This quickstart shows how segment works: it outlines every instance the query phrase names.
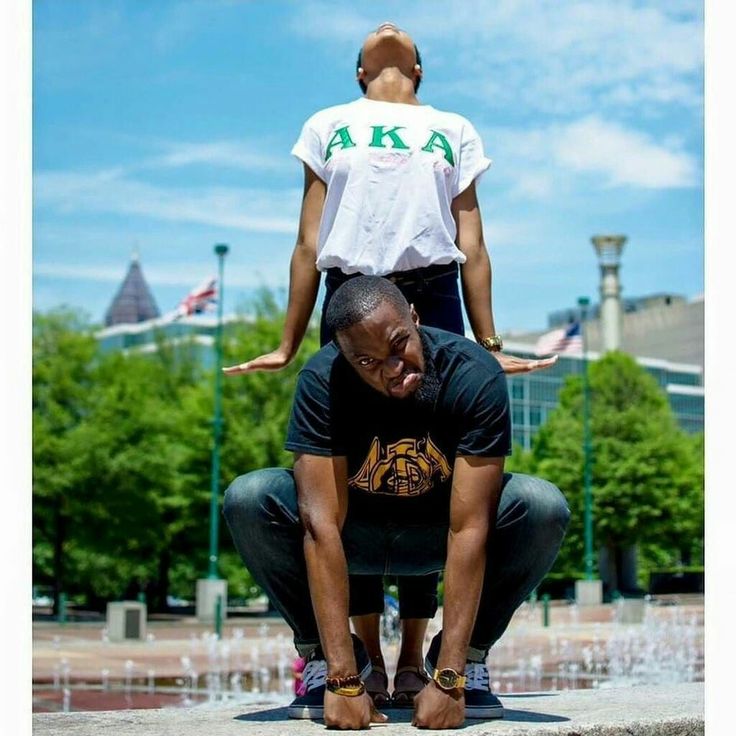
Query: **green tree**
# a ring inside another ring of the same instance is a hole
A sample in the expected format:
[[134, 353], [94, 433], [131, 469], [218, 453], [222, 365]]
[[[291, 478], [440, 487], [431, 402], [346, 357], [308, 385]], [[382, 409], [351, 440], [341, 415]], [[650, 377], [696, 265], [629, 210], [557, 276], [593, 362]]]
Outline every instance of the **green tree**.
[[[700, 439], [689, 436], [679, 428], [665, 394], [653, 378], [628, 355], [612, 352], [590, 366], [591, 427], [593, 442], [593, 482], [595, 546], [623, 547], [638, 544], [645, 555], [645, 564], [677, 559], [683, 550], [691, 549], [702, 534], [703, 508], [702, 457], [698, 450]], [[566, 495], [572, 511], [572, 518], [564, 545], [554, 571], [573, 573], [583, 569], [583, 519], [582, 382], [580, 376], [568, 377], [559, 397], [559, 404], [539, 432], [533, 445], [533, 471], [558, 485]]]
[[33, 355], [32, 379], [33, 383], [32, 415], [33, 497], [33, 575], [36, 582], [53, 585], [54, 594], [54, 610], [58, 611], [59, 595], [66, 587], [68, 572], [66, 562], [69, 540], [74, 531], [75, 520], [84, 503], [75, 493], [81, 470], [78, 458], [81, 444], [80, 431], [91, 409], [90, 394], [96, 343], [84, 316], [69, 309], [59, 309], [46, 314], [34, 313], [32, 345]]

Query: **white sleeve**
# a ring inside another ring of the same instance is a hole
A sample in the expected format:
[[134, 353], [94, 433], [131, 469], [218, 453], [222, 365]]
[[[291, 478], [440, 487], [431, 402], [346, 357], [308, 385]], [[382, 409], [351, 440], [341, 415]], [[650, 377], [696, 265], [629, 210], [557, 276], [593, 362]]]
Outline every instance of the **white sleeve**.
[[492, 162], [484, 153], [482, 140], [472, 124], [465, 119], [462, 130], [460, 152], [457, 166], [456, 189], [453, 193], [453, 198], [461, 193], [474, 181], [478, 180], [483, 173], [491, 166]]
[[302, 128], [300, 135], [293, 147], [291, 153], [305, 163], [318, 176], [324, 181], [325, 176], [322, 152], [322, 147], [319, 135], [314, 124], [314, 115], [307, 120]]

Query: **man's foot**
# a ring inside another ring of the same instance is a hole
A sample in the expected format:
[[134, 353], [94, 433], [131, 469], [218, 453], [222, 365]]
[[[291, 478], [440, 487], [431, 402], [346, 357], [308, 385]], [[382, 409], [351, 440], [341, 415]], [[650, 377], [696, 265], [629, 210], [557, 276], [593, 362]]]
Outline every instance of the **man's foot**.
[[388, 681], [385, 669], [379, 665], [372, 665], [372, 670], [368, 676], [364, 679], [365, 688], [377, 708], [387, 708], [390, 704], [390, 698], [387, 687]]
[[[302, 673], [302, 679], [301, 683], [303, 692], [292, 701], [287, 710], [288, 717], [296, 719], [322, 719], [324, 714], [324, 697], [326, 685], [327, 665], [321, 646], [318, 646], [310, 655]], [[367, 653], [361, 641], [356, 636], [352, 635], [354, 650], [358, 673], [363, 680], [371, 673], [371, 664]]]
[[[500, 701], [491, 691], [489, 673], [485, 663], [467, 661], [464, 673], [467, 679], [465, 687], [465, 716], [469, 719], [491, 719], [504, 717], [504, 710]], [[434, 673], [441, 644], [441, 631], [433, 639], [425, 659], [425, 668], [430, 676]]]
[[413, 707], [414, 698], [424, 687], [429, 681], [429, 679], [421, 668], [413, 666], [406, 666], [398, 669], [394, 678], [394, 688], [391, 704], [393, 708], [402, 709], [409, 709]]

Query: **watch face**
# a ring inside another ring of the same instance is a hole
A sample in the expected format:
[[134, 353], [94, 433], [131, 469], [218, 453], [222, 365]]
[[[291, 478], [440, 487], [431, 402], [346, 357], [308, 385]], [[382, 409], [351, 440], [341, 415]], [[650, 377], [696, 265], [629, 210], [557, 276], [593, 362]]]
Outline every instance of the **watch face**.
[[444, 689], [452, 689], [457, 686], [459, 679], [458, 673], [451, 669], [443, 669], [437, 673], [437, 683]]

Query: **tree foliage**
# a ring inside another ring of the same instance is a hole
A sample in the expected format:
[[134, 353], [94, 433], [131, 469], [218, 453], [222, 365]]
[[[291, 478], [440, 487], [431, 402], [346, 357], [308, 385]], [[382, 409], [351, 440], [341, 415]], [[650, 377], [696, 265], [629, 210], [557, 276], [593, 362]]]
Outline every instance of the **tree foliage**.
[[[148, 353], [99, 352], [89, 325], [72, 312], [62, 311], [34, 316], [34, 484], [34, 583], [49, 584], [99, 608], [105, 600], [146, 592], [152, 609], [165, 609], [167, 593], [191, 599], [196, 579], [207, 572], [214, 388], [214, 366], [205, 371], [190, 343], [173, 347], [160, 339], [156, 350]], [[309, 334], [295, 364], [280, 373], [224, 379], [224, 430], [221, 451], [221, 491], [238, 474], [269, 465], [289, 465], [292, 456], [282, 448], [298, 368], [317, 347], [316, 336]], [[282, 316], [272, 300], [261, 297], [254, 310], [256, 316], [227, 326], [224, 363], [238, 362], [273, 348], [281, 340]], [[221, 569], [228, 572], [233, 594], [245, 597], [254, 594], [254, 583], [237, 558], [224, 525], [220, 524]]]
[[[617, 547], [639, 544], [645, 564], [671, 564], [687, 558], [703, 536], [703, 482], [702, 435], [690, 436], [679, 428], [665, 393], [651, 376], [628, 355], [613, 351], [589, 366], [592, 446], [592, 485], [595, 544]], [[572, 513], [568, 534], [555, 567], [556, 571], [579, 572], [583, 565], [583, 474], [582, 377], [569, 376], [560, 392], [558, 406], [538, 433], [533, 444], [531, 456], [525, 459], [528, 468], [558, 485], [567, 497]]]

